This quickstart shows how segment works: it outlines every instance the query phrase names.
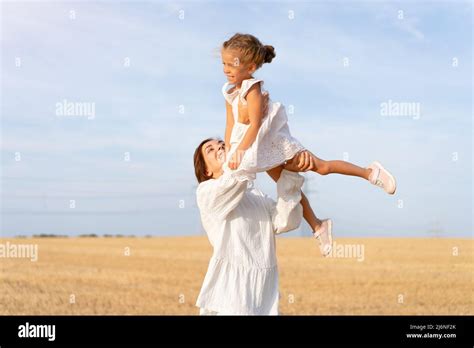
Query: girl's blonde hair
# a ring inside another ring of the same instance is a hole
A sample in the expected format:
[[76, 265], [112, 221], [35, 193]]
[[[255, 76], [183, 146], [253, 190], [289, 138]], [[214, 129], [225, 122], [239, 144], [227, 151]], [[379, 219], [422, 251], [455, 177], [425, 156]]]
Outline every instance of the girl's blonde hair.
[[270, 63], [276, 55], [275, 52], [274, 47], [270, 45], [263, 45], [254, 35], [237, 33], [231, 37], [231, 38], [224, 42], [222, 48], [225, 49], [234, 49], [240, 51], [242, 55], [242, 59], [244, 63], [255, 63], [258, 70], [264, 63]]

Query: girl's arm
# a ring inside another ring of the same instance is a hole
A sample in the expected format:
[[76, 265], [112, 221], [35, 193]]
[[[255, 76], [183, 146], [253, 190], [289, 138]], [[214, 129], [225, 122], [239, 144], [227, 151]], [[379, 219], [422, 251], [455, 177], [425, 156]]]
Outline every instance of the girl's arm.
[[225, 140], [225, 149], [226, 153], [228, 153], [230, 149], [230, 138], [231, 134], [234, 124], [234, 119], [232, 111], [232, 106], [226, 101], [225, 100], [226, 108], [226, 122], [225, 137], [224, 142]]
[[250, 124], [248, 128], [244, 137], [236, 150], [245, 151], [252, 145], [255, 140], [259, 130], [263, 116], [263, 97], [261, 92], [260, 83], [255, 83], [249, 90], [246, 98], [247, 102], [248, 112]]

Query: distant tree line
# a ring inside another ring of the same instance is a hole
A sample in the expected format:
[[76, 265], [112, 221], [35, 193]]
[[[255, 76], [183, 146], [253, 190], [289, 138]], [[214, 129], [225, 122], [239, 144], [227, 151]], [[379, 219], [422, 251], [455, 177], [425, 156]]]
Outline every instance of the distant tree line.
[[[98, 238], [102, 237], [107, 238], [129, 238], [142, 237], [149, 238], [153, 237], [151, 235], [139, 236], [134, 235], [110, 234], [105, 234], [101, 236], [96, 234], [81, 234], [76, 236], [72, 236], [57, 234], [47, 234], [44, 233], [40, 234], [36, 234], [32, 235], [32, 238], [67, 238], [71, 237], [88, 238]], [[24, 235], [17, 235], [16, 238], [29, 238], [28, 236]]]

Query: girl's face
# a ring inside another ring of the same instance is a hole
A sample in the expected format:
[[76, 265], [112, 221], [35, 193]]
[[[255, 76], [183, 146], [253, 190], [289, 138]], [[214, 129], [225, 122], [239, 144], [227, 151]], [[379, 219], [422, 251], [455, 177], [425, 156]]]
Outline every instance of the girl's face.
[[229, 84], [240, 85], [243, 80], [250, 78], [256, 69], [254, 63], [248, 63], [246, 64], [242, 62], [240, 52], [236, 50], [228, 49], [222, 49], [221, 53], [223, 66], [223, 72], [227, 77]]

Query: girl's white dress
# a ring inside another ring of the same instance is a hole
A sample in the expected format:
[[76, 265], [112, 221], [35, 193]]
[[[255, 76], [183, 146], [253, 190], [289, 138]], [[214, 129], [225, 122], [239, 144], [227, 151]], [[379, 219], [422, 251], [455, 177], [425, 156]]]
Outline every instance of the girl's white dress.
[[[239, 180], [244, 180], [248, 177], [256, 177], [256, 173], [266, 171], [277, 166], [294, 157], [296, 154], [304, 149], [300, 142], [291, 135], [288, 125], [288, 120], [285, 108], [281, 103], [269, 100], [268, 111], [262, 120], [261, 125], [254, 143], [247, 149], [239, 167], [235, 170], [231, 174]], [[244, 106], [247, 105], [246, 96], [249, 90], [254, 84], [259, 83], [263, 86], [263, 81], [253, 78], [243, 81], [240, 88], [228, 93], [229, 82], [225, 83], [222, 89], [222, 92], [227, 102], [232, 105], [232, 109], [234, 118], [234, 124], [230, 139], [231, 147], [224, 167], [224, 171], [230, 171], [228, 164], [232, 154], [236, 149], [242, 140], [249, 126], [238, 121], [239, 102]]]
[[253, 182], [246, 180], [239, 181], [228, 172], [215, 179], [211, 179], [200, 183], [197, 189], [197, 202], [200, 212], [202, 224], [214, 249], [203, 284], [196, 303], [202, 314], [245, 315], [278, 315], [279, 292], [278, 287], [278, 273], [275, 244], [275, 234], [298, 228], [302, 220], [301, 189], [305, 178], [297, 173], [283, 170], [277, 184], [277, 202], [253, 187]]

